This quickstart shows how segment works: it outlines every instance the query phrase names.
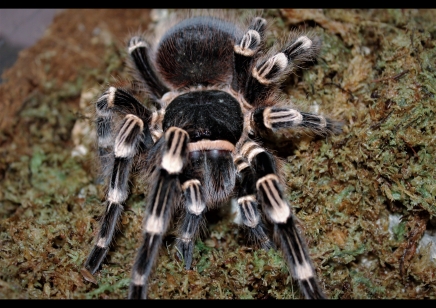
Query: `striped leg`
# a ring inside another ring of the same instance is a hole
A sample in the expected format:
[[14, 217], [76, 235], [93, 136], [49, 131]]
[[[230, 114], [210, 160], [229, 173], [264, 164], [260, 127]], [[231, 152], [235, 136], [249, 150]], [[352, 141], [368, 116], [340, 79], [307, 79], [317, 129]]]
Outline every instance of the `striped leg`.
[[154, 183], [146, 209], [143, 227], [144, 232], [143, 241], [138, 253], [133, 267], [132, 276], [129, 292], [129, 298], [146, 298], [148, 278], [162, 241], [162, 238], [167, 229], [172, 211], [177, 205], [180, 199], [181, 192], [179, 176], [187, 160], [187, 144], [189, 137], [185, 130], [171, 126], [165, 133], [163, 143], [163, 154], [159, 168], [155, 171], [152, 183]]
[[261, 245], [261, 247], [267, 250], [275, 246], [274, 245], [265, 233], [264, 228], [258, 208], [256, 197], [255, 181], [256, 177], [252, 169], [243, 157], [237, 154], [234, 161], [238, 171], [239, 182], [237, 196], [237, 201], [242, 223], [247, 227], [250, 232], [250, 234], [255, 241]]
[[98, 144], [98, 150], [103, 173], [103, 177], [108, 178], [112, 172], [113, 160], [113, 150], [114, 142], [113, 123], [115, 115], [134, 114], [143, 121], [143, 135], [140, 142], [142, 147], [149, 148], [154, 144], [148, 125], [151, 119], [152, 113], [145, 107], [134, 97], [129, 93], [122, 89], [118, 89], [114, 87], [110, 87], [96, 102], [96, 125]]
[[254, 142], [248, 141], [241, 147], [241, 153], [253, 167], [256, 172], [257, 179], [256, 184], [258, 198], [262, 206], [263, 211], [267, 217], [274, 225], [275, 237], [284, 254], [285, 259], [289, 267], [293, 277], [298, 280], [302, 293], [309, 299], [315, 299], [326, 298], [322, 290], [319, 285], [313, 265], [304, 239], [297, 229], [296, 220], [288, 204], [284, 199], [276, 171], [275, 161], [272, 155], [268, 153]]
[[149, 49], [149, 45], [143, 38], [136, 36], [130, 39], [128, 46], [128, 51], [136, 67], [137, 71], [147, 86], [153, 98], [156, 108], [160, 109], [160, 105], [155, 103], [169, 90], [157, 76], [150, 60]]
[[267, 58], [259, 58], [256, 63], [252, 68], [251, 75], [247, 83], [244, 94], [246, 100], [253, 105], [257, 105], [265, 101], [288, 75], [304, 62], [313, 61], [319, 52], [321, 44], [319, 38], [311, 35], [294, 35], [289, 38], [289, 42], [281, 51]]
[[341, 132], [341, 124], [319, 115], [301, 112], [291, 108], [275, 107], [262, 107], [256, 109], [252, 114], [251, 126], [254, 131], [260, 134], [266, 134], [269, 132], [276, 132], [281, 129], [296, 128], [300, 127], [309, 129], [311, 131], [319, 135], [327, 135]]
[[111, 166], [113, 163], [113, 136], [112, 120], [114, 111], [113, 111], [115, 96], [117, 89], [111, 86], [98, 100], [96, 103], [96, 126], [98, 146], [98, 152], [103, 173], [105, 179], [109, 174], [107, 173], [112, 171], [106, 166]]
[[235, 78], [233, 81], [233, 88], [237, 91], [245, 89], [247, 80], [250, 73], [249, 71], [253, 61], [256, 55], [264, 43], [265, 38], [266, 20], [260, 17], [254, 18], [249, 27], [248, 30], [241, 39], [239, 43], [234, 46], [235, 58], [235, 69], [236, 71]]
[[121, 128], [115, 139], [114, 146], [114, 156], [113, 165], [106, 200], [106, 210], [100, 223], [100, 229], [97, 237], [95, 246], [89, 255], [85, 263], [85, 269], [92, 274], [99, 268], [109, 249], [109, 245], [112, 240], [116, 226], [123, 209], [123, 204], [127, 197], [129, 172], [134, 157], [137, 151], [138, 146], [143, 136], [143, 121], [135, 115], [127, 114], [122, 123]]
[[185, 198], [185, 204], [186, 212], [178, 233], [177, 244], [176, 244], [179, 252], [184, 261], [186, 270], [191, 268], [193, 251], [196, 237], [197, 238], [200, 227], [204, 220], [204, 214], [206, 207], [200, 181], [195, 179], [191, 179], [184, 182], [182, 186]]

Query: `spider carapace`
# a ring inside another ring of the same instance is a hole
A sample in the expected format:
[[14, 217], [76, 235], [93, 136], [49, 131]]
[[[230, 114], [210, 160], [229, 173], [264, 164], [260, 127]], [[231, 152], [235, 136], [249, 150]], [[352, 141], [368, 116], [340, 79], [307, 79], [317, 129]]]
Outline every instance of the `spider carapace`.
[[[96, 101], [96, 120], [99, 155], [107, 185], [104, 211], [94, 246], [85, 263], [85, 269], [93, 275], [104, 260], [128, 195], [129, 178], [134, 169], [148, 184], [143, 225], [143, 239], [133, 266], [128, 298], [146, 298], [148, 280], [164, 236], [176, 209], [182, 209], [183, 214], [177, 229], [176, 244], [187, 269], [191, 268], [194, 243], [207, 211], [235, 197], [241, 223], [264, 249], [279, 247], [282, 251], [292, 276], [299, 281], [300, 289], [306, 298], [324, 298], [304, 238], [297, 228], [295, 216], [283, 194], [277, 158], [263, 146], [265, 136], [293, 129], [304, 129], [319, 135], [327, 135], [341, 131], [339, 124], [320, 115], [301, 112], [291, 106], [280, 94], [280, 87], [285, 78], [298, 67], [317, 58], [321, 44], [320, 39], [312, 33], [290, 32], [283, 43], [266, 49], [267, 21], [262, 17], [253, 17], [246, 26], [225, 19], [209, 16], [189, 16], [175, 24], [154, 45], [138, 35], [129, 40], [128, 49], [135, 76], [143, 85], [155, 109], [148, 109], [128, 91], [121, 88], [111, 87]], [[267, 226], [272, 225], [274, 235], [270, 238]]]

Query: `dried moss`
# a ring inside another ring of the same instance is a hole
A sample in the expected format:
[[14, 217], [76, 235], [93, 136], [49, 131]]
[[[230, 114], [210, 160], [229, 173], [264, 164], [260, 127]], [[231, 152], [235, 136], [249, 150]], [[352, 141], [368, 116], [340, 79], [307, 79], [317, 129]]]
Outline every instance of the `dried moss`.
[[[418, 246], [422, 236], [432, 230], [436, 214], [435, 153], [436, 38], [435, 10], [269, 10], [265, 13], [278, 19], [271, 32], [306, 24], [307, 29], [314, 28], [323, 38], [323, 52], [316, 64], [292, 77], [284, 89], [294, 104], [305, 110], [316, 111], [344, 122], [344, 133], [327, 139], [312, 139], [302, 136], [294, 151], [287, 153], [284, 169], [287, 185], [287, 197], [299, 217], [324, 289], [330, 298], [435, 298], [436, 265], [429, 246]], [[128, 77], [123, 61], [124, 53], [105, 29], [105, 52], [97, 54], [102, 63], [93, 67], [84, 67], [75, 80], [47, 79], [38, 89], [23, 98], [25, 103], [16, 117], [16, 125], [0, 132], [0, 287], [0, 298], [126, 298], [131, 268], [141, 231], [143, 196], [139, 185], [134, 188], [123, 215], [116, 241], [97, 276], [98, 286], [84, 280], [79, 272], [90, 249], [101, 211], [102, 188], [94, 171], [91, 134], [85, 130], [91, 123], [85, 118], [87, 110], [102, 86]], [[233, 226], [231, 214], [224, 211], [220, 221], [212, 221], [206, 237], [196, 243], [193, 270], [187, 271], [177, 256], [171, 235], [165, 239], [161, 254], [149, 286], [149, 298], [302, 298], [298, 288], [289, 276], [280, 252], [257, 249], [247, 243], [244, 233]], [[67, 11], [57, 23], [74, 20]], [[59, 57], [55, 48], [42, 58]], [[78, 152], [77, 145], [83, 145], [88, 152]], [[111, 23], [117, 18], [110, 12]]]

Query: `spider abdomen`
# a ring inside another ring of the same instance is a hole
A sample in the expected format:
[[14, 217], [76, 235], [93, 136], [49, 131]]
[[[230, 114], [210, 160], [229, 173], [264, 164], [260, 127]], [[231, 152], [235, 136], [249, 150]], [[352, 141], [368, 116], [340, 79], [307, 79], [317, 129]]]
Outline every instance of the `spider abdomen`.
[[176, 89], [189, 86], [198, 85], [210, 85], [227, 83], [232, 79], [233, 73], [233, 67], [234, 49], [237, 33], [237, 28], [231, 23], [211, 17], [200, 16], [184, 20], [175, 26], [166, 33], [161, 40], [158, 47], [156, 61], [157, 67], [161, 75], [167, 83], [171, 85]]
[[202, 139], [213, 140], [225, 140], [235, 145], [242, 135], [243, 129], [243, 117], [240, 105], [236, 99], [229, 94], [222, 91], [211, 90], [209, 91], [198, 91], [187, 93], [177, 97], [169, 104], [166, 110], [163, 122], [163, 130], [165, 131], [170, 127], [175, 126], [184, 129], [189, 135], [191, 143]]

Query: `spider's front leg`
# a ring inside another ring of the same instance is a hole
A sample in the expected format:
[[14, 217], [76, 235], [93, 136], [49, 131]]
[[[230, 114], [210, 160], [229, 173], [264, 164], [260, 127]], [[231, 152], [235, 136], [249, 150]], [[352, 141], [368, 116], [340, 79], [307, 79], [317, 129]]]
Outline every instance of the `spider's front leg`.
[[256, 190], [255, 186], [256, 180], [256, 175], [252, 168], [241, 155], [236, 155], [234, 162], [238, 170], [237, 201], [239, 211], [242, 222], [248, 229], [255, 242], [260, 244], [262, 248], [267, 250], [275, 246], [274, 245], [266, 234], [264, 228], [258, 208], [258, 204], [256, 196]]
[[189, 179], [184, 182], [182, 186], [183, 192], [185, 199], [185, 206], [186, 211], [183, 218], [182, 223], [179, 229], [179, 235], [177, 239], [177, 247], [180, 254], [184, 261], [186, 270], [191, 268], [192, 258], [195, 241], [200, 227], [204, 219], [204, 213], [206, 209], [206, 206], [200, 181], [196, 179]]
[[[97, 117], [96, 121], [99, 152], [104, 175], [108, 180], [108, 187], [106, 197], [106, 209], [101, 220], [98, 234], [93, 248], [84, 264], [85, 270], [89, 271], [91, 275], [99, 268], [107, 253], [115, 231], [117, 223], [123, 210], [123, 204], [127, 198], [128, 194], [128, 180], [131, 166], [135, 155], [139, 152], [145, 151], [153, 143], [149, 129], [147, 125], [151, 116], [151, 112], [136, 100], [134, 97], [124, 90], [110, 87], [99, 99], [96, 103], [96, 111]], [[113, 134], [113, 125], [114, 117], [120, 115], [125, 115], [121, 122], [117, 133]], [[86, 273], [84, 277], [89, 277]]]
[[302, 292], [307, 299], [321, 299], [325, 297], [317, 279], [315, 271], [304, 239], [296, 225], [296, 219], [283, 196], [277, 173], [274, 157], [254, 142], [247, 139], [241, 148], [240, 153], [248, 161], [255, 171], [256, 175], [256, 181], [257, 197], [267, 218], [273, 223], [275, 236], [278, 246], [282, 249], [286, 261], [294, 278], [298, 280]]
[[185, 212], [178, 231], [177, 242], [177, 248], [180, 255], [184, 261], [186, 269], [190, 269], [195, 241], [199, 233], [200, 228], [205, 221], [204, 214], [208, 208], [212, 208], [228, 199], [229, 195], [233, 192], [235, 185], [235, 167], [231, 153], [234, 149], [234, 145], [228, 141], [222, 140], [213, 140], [203, 139], [199, 141], [194, 141], [188, 144], [189, 154], [189, 167], [185, 169], [184, 173], [181, 177], [184, 196], [184, 204]]
[[163, 155], [159, 165], [154, 172], [152, 181], [153, 185], [147, 204], [143, 226], [143, 241], [140, 247], [135, 261], [133, 266], [132, 277], [129, 292], [129, 298], [146, 298], [148, 278], [155, 260], [164, 235], [167, 229], [172, 212], [179, 202], [181, 193], [180, 181], [179, 177], [187, 160], [187, 145], [189, 138], [188, 133], [182, 129], [175, 127], [170, 127], [156, 146], [162, 146]]

